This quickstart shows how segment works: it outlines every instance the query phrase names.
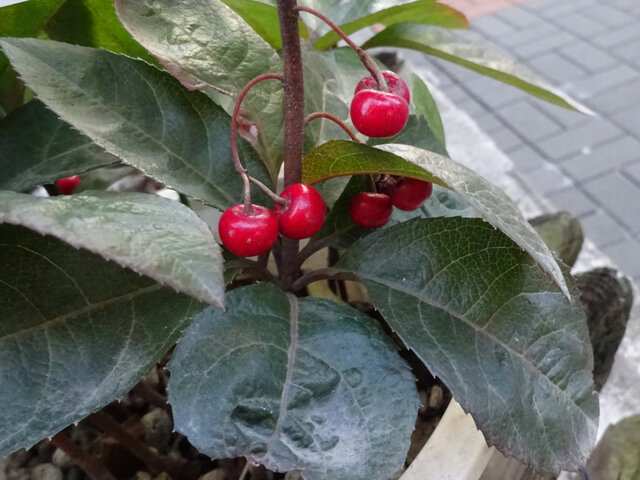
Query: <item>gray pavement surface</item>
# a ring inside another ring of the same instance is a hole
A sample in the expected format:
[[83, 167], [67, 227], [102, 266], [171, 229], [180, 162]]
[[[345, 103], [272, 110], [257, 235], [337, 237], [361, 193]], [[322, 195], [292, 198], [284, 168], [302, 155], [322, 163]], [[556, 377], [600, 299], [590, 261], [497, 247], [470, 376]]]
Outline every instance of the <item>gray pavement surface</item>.
[[553, 85], [566, 92], [596, 112], [597, 118], [581, 115], [540, 101], [514, 88], [441, 60], [430, 60], [429, 65], [438, 87], [459, 107], [468, 113], [512, 161], [519, 176], [534, 193], [560, 209], [568, 210], [580, 218], [588, 239], [637, 283], [640, 279], [640, 0], [535, 0], [472, 20], [472, 31], [463, 33], [474, 40], [497, 47], [515, 57]]

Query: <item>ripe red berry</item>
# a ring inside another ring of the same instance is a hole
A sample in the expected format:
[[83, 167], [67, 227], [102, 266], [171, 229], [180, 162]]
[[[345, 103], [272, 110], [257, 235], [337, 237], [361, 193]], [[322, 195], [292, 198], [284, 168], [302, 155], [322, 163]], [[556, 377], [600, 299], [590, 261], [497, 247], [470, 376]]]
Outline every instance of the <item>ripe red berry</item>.
[[249, 257], [259, 255], [270, 250], [278, 237], [278, 223], [273, 212], [265, 207], [257, 205], [252, 205], [254, 211], [253, 214], [244, 214], [244, 205], [236, 205], [225, 210], [219, 221], [218, 229], [220, 237], [225, 247], [237, 255], [244, 257]]
[[63, 195], [70, 195], [80, 182], [81, 180], [79, 176], [75, 175], [75, 176], [61, 178], [55, 181], [55, 183]]
[[313, 188], [300, 182], [289, 186], [282, 192], [280, 196], [289, 202], [285, 205], [276, 204], [274, 211], [279, 224], [281, 233], [285, 236], [294, 239], [302, 239], [311, 237], [320, 230], [324, 222], [326, 214], [326, 205], [321, 195]]
[[393, 204], [398, 209], [406, 211], [411, 211], [420, 207], [432, 194], [433, 186], [431, 182], [423, 181], [411, 178], [403, 178], [397, 185], [390, 196]]
[[[394, 93], [404, 98], [408, 105], [410, 102], [410, 92], [408, 86], [402, 78], [394, 72], [390, 71], [383, 71], [382, 74], [386, 81], [390, 93]], [[362, 78], [355, 88], [354, 95], [360, 91], [365, 89], [380, 90], [378, 83], [372, 75], [370, 75]]]
[[352, 199], [350, 206], [350, 214], [354, 223], [360, 226], [370, 228], [376, 228], [381, 227], [389, 221], [393, 210], [393, 206], [390, 197], [384, 194], [374, 193], [369, 193], [365, 192], [357, 195]]
[[391, 93], [368, 89], [366, 90], [360, 90], [354, 97], [351, 103], [350, 112], [352, 122], [355, 128], [361, 133], [370, 137], [388, 137], [393, 136], [400, 132], [404, 127], [408, 119], [409, 113], [409, 108], [407, 103], [401, 96]]

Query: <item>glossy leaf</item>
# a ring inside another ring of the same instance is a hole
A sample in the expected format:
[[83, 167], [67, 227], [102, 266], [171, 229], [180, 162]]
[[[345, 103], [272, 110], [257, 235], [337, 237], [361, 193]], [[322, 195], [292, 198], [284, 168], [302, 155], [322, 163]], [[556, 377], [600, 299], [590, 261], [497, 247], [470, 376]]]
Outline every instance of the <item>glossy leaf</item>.
[[[39, 0], [2, 7], [0, 13], [0, 37], [8, 36], [15, 37], [34, 37], [40, 34], [48, 21], [66, 0]], [[0, 52], [0, 107], [8, 113], [15, 109], [23, 103], [23, 88], [8, 60], [4, 55]]]
[[168, 389], [176, 427], [202, 452], [213, 458], [244, 456], [275, 471], [300, 470], [305, 480], [362, 479], [387, 479], [403, 466], [419, 402], [411, 372], [390, 341], [371, 318], [348, 306], [310, 297], [298, 298], [268, 284], [259, 284], [230, 291], [226, 313], [207, 310], [197, 317], [180, 342], [168, 366], [172, 374]]
[[[424, 117], [431, 131], [446, 152], [446, 138], [444, 128], [438, 107], [426, 83], [418, 76], [414, 74], [411, 78], [412, 80], [412, 102], [415, 114]], [[395, 143], [403, 143], [401, 142], [392, 142]]]
[[[239, 15], [273, 48], [277, 50], [281, 49], [282, 45], [282, 41], [279, 28], [279, 22], [277, 8], [259, 1], [253, 0], [220, 0], [225, 4], [232, 9]], [[304, 23], [299, 20], [299, 29], [301, 37], [308, 40], [309, 33]]]
[[584, 113], [593, 113], [587, 108], [550, 86], [531, 71], [511, 58], [480, 45], [466, 41], [446, 30], [436, 27], [405, 23], [395, 25], [384, 30], [366, 42], [362, 48], [387, 47], [398, 47], [412, 49], [450, 61], [481, 74], [495, 79], [520, 89], [534, 96], [553, 104]]
[[593, 356], [588, 346], [589, 336], [577, 289], [571, 287], [575, 303], [569, 303], [562, 293], [526, 254], [507, 237], [480, 219], [447, 218], [443, 219], [416, 219], [372, 234], [354, 244], [335, 266], [335, 270], [356, 274], [364, 283], [375, 306], [404, 343], [419, 356], [432, 373], [443, 380], [462, 407], [471, 413], [488, 442], [507, 454], [546, 471], [574, 470], [584, 464], [595, 442], [598, 419], [598, 403], [592, 380]]
[[560, 268], [545, 243], [523, 217], [516, 204], [502, 191], [471, 170], [447, 157], [412, 146], [395, 144], [381, 145], [375, 148], [366, 145], [345, 141], [331, 141], [318, 147], [305, 156], [303, 163], [303, 181], [309, 185], [328, 178], [345, 175], [381, 173], [415, 178], [432, 182], [451, 189], [460, 194], [478, 213], [495, 227], [501, 230], [523, 249], [548, 273], [568, 297], [568, 290]]
[[198, 302], [84, 250], [78, 250], [52, 237], [44, 237], [25, 228], [0, 224], [0, 314], [0, 431], [0, 455], [4, 456], [21, 448], [27, 448], [43, 438], [52, 435], [123, 395], [135, 385], [166, 352], [176, 340], [191, 318], [204, 307]]
[[[242, 195], [242, 182], [233, 168], [229, 144], [230, 118], [224, 111], [200, 92], [188, 92], [173, 78], [142, 61], [105, 51], [34, 39], [2, 39], [0, 43], [28, 86], [35, 91], [39, 98], [65, 121], [110, 153], [170, 187], [221, 209], [240, 202]], [[240, 141], [240, 156], [253, 175], [268, 183], [267, 175], [251, 147], [246, 142]]]
[[[150, 51], [168, 70], [190, 89], [200, 89], [213, 94], [215, 99], [225, 98], [224, 106], [229, 113], [233, 107], [233, 102], [244, 86], [255, 77], [264, 73], [281, 73], [283, 64], [274, 49], [266, 42], [235, 12], [219, 0], [116, 0], [116, 9], [124, 25], [138, 41]], [[260, 154], [274, 180], [277, 175], [281, 162], [283, 129], [282, 86], [276, 79], [257, 84], [243, 101], [243, 116], [246, 122], [257, 126]]]
[[[388, 26], [408, 22], [419, 24], [437, 25], [442, 27], [456, 29], [469, 29], [469, 24], [464, 14], [450, 6], [440, 3], [435, 0], [419, 0], [413, 2], [394, 6], [378, 11], [343, 24], [339, 26], [342, 31], [348, 35], [375, 24], [381, 24]], [[331, 29], [313, 45], [319, 49], [326, 49], [336, 45], [341, 38]]]
[[78, 248], [84, 248], [147, 276], [180, 292], [186, 293], [220, 308], [224, 303], [224, 290], [222, 258], [219, 248], [207, 226], [194, 212], [177, 202], [153, 195], [136, 193], [120, 194], [97, 192], [51, 198], [43, 198], [12, 192], [0, 192], [0, 222], [10, 223], [27, 227], [44, 234], [53, 235]]
[[4, 119], [0, 120], [0, 189], [23, 191], [47, 183], [52, 183], [56, 179], [85, 172], [95, 168], [119, 162], [119, 159], [109, 154], [95, 144], [87, 137], [77, 132], [40, 102], [34, 100], [20, 108]]
[[152, 61], [152, 58], [144, 48], [134, 40], [130, 34], [126, 31], [117, 17], [114, 6], [112, 1], [96, 0], [67, 0], [46, 25], [46, 31], [51, 39], [89, 47], [104, 48], [116, 53], [123, 53], [130, 56]]

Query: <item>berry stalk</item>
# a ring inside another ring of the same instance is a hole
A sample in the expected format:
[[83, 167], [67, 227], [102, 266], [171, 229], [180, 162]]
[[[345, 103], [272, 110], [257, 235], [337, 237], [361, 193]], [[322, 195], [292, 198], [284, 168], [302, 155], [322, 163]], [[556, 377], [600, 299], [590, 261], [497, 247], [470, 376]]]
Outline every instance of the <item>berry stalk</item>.
[[360, 141], [358, 138], [345, 123], [333, 115], [326, 112], [315, 112], [310, 114], [305, 117], [304, 124], [305, 126], [311, 121], [318, 118], [324, 118], [329, 120], [335, 123], [342, 128], [353, 141], [360, 143]]

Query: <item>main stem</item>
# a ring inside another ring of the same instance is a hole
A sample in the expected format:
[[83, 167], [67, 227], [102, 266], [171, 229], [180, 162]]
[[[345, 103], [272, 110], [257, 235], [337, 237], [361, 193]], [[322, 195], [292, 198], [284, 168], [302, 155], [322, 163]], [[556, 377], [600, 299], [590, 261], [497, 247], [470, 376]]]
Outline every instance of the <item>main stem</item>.
[[[284, 103], [285, 119], [284, 150], [284, 179], [285, 187], [302, 181], [302, 166], [304, 119], [304, 92], [302, 58], [298, 25], [298, 13], [295, 9], [297, 4], [296, 0], [277, 0], [277, 6], [283, 47], [282, 51], [284, 60], [284, 79], [283, 83], [285, 98]], [[283, 237], [282, 246], [282, 268], [280, 272], [281, 280], [285, 288], [290, 288], [293, 283], [299, 275], [298, 261], [299, 241]]]

